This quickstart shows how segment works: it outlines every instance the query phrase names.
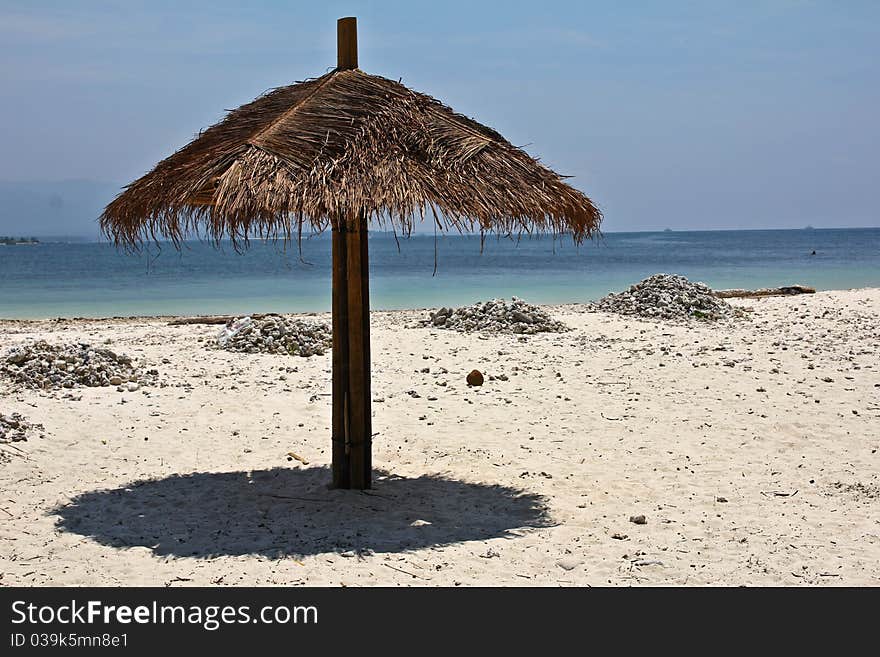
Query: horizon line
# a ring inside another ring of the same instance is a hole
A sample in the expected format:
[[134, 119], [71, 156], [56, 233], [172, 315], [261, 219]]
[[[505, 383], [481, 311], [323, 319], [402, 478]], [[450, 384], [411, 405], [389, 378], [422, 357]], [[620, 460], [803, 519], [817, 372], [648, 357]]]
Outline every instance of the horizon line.
[[[670, 228], [643, 230], [623, 230], [601, 231], [592, 239], [585, 240], [584, 244], [607, 235], [640, 234], [745, 232], [813, 231], [846, 230], [880, 230], [880, 225], [870, 226], [841, 226], [837, 227], [808, 225], [797, 228], [726, 228], [706, 229]], [[105, 243], [112, 244], [111, 240], [97, 236], [85, 235], [34, 234], [30, 233], [5, 232], [4, 237], [28, 239], [33, 238], [45, 243], [85, 242], [90, 243]], [[485, 238], [514, 239], [545, 238], [566, 240], [571, 237], [567, 233], [555, 234], [548, 232], [539, 232], [516, 234], [505, 234], [486, 232]], [[440, 231], [436, 233], [414, 232], [408, 235], [397, 233], [397, 239], [410, 239], [420, 237], [454, 238], [461, 237], [480, 238], [480, 232]], [[295, 242], [294, 236], [287, 240], [282, 236], [274, 237], [251, 236], [247, 241], [282, 241]], [[311, 239], [330, 234], [329, 229], [319, 232], [303, 233], [303, 238]], [[194, 242], [214, 242], [209, 238], [194, 236], [181, 241], [185, 243]], [[368, 230], [369, 234], [394, 236], [394, 232], [390, 230]], [[229, 242], [232, 238], [225, 237], [220, 242]], [[172, 243], [167, 240], [158, 240], [158, 243]], [[154, 240], [146, 240], [144, 242], [155, 242]]]

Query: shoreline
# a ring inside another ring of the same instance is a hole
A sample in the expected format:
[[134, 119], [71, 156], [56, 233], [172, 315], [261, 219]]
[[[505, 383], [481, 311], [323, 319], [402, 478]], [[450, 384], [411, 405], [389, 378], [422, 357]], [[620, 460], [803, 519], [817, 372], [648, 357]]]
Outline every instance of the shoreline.
[[[487, 240], [482, 250], [479, 239], [450, 241], [436, 249], [431, 235], [400, 245], [379, 235], [371, 243], [371, 302], [375, 310], [396, 310], [467, 305], [489, 297], [520, 297], [528, 302], [546, 305], [593, 302], [660, 272], [685, 276], [716, 289], [741, 288], [750, 289], [799, 284], [826, 291], [880, 286], [880, 229], [867, 228], [861, 231], [831, 229], [819, 236], [807, 230], [746, 232], [718, 231], [639, 233], [609, 233], [601, 240], [574, 250], [551, 240]], [[181, 252], [165, 249], [134, 257], [95, 244], [41, 245], [41, 255], [24, 248], [0, 259], [0, 277], [5, 281], [0, 297], [0, 317], [18, 319], [135, 317], [278, 312], [295, 314], [328, 311], [331, 304], [329, 243], [306, 240], [301, 255], [295, 249], [284, 252], [270, 245], [256, 244], [242, 254], [201, 243], [190, 244]]]
[[[27, 318], [5, 317], [0, 316], [0, 325], [7, 323], [50, 322], [77, 321], [86, 322], [166, 320], [168, 321], [225, 315], [232, 317], [245, 317], [248, 313], [209, 313], [207, 314], [176, 314], [136, 315], [80, 316], [56, 316]], [[440, 306], [413, 307], [388, 309], [382, 308], [370, 308], [370, 314], [376, 314], [423, 312], [434, 309]], [[300, 317], [316, 317], [330, 314], [330, 309], [322, 311], [302, 311], [284, 312], [262, 311], [253, 314], [270, 314]], [[542, 308], [560, 309], [592, 306], [593, 301], [587, 302], [550, 303], [535, 302], [531, 304]], [[825, 290], [817, 289], [815, 294], [847, 292], [868, 292], [880, 290], [880, 284], [857, 287]], [[787, 295], [774, 295], [759, 297], [747, 297], [743, 301], [757, 301]], [[486, 296], [483, 300], [491, 300], [493, 296]], [[789, 295], [790, 298], [802, 295]], [[727, 298], [728, 303], [733, 299]]]
[[[232, 353], [211, 348], [216, 325], [166, 326], [167, 317], [69, 320], [0, 320], [0, 354], [14, 344], [44, 339], [52, 343], [86, 342], [128, 355], [159, 373], [136, 390], [97, 386], [42, 392], [0, 381], [0, 411], [43, 426], [0, 462], [4, 522], [0, 530], [0, 571], [3, 585], [117, 585], [415, 586], [754, 585], [880, 585], [880, 365], [880, 288], [792, 296], [732, 300], [733, 305], [752, 308], [748, 321], [680, 323], [587, 311], [583, 305], [542, 306], [572, 331], [524, 336], [457, 332], [411, 325], [419, 310], [376, 312], [372, 325], [375, 488], [368, 494], [327, 489], [330, 454], [330, 353], [311, 357]], [[464, 378], [475, 367], [487, 376], [482, 387], [468, 387]], [[645, 525], [629, 521], [644, 514]]]

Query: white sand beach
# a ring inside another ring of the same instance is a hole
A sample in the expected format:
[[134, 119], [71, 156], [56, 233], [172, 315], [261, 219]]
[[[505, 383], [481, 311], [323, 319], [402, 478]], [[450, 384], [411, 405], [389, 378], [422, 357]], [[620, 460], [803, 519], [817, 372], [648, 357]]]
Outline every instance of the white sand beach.
[[[209, 350], [218, 326], [167, 326], [168, 318], [96, 320], [0, 321], [0, 351], [29, 340], [86, 341], [145, 361], [159, 372], [157, 384], [126, 393], [105, 387], [36, 392], [0, 379], [0, 413], [19, 413], [45, 429], [3, 450], [0, 468], [0, 585], [429, 585], [878, 585], [880, 576], [880, 288], [803, 295], [733, 301], [752, 312], [738, 322], [677, 324], [593, 312], [575, 304], [547, 309], [573, 331], [529, 336], [467, 334], [411, 326], [425, 311], [377, 312], [372, 315], [374, 488], [367, 492], [329, 490], [331, 354], [304, 358]], [[464, 378], [475, 367], [487, 375], [483, 387], [469, 388]]]

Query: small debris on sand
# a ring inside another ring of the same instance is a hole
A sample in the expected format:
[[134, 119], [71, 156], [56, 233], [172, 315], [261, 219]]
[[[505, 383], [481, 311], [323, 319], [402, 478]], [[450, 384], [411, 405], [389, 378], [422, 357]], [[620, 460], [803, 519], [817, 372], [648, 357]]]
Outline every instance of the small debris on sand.
[[260, 319], [254, 319], [248, 316], [238, 318], [223, 327], [218, 334], [214, 347], [232, 352], [284, 354], [306, 357], [323, 354], [332, 347], [332, 334], [330, 326], [322, 322], [313, 322], [276, 315], [268, 315]]
[[832, 492], [846, 493], [858, 498], [875, 500], [880, 499], [880, 485], [874, 484], [865, 484], [861, 482], [849, 483], [838, 482], [831, 483], [830, 488]]
[[9, 415], [0, 414], [0, 444], [27, 441], [29, 433], [43, 430], [43, 425], [29, 422], [24, 416], [14, 412]]
[[595, 303], [594, 307], [599, 310], [618, 314], [669, 320], [710, 320], [732, 319], [742, 315], [742, 311], [715, 296], [711, 288], [702, 283], [690, 281], [683, 276], [666, 274], [656, 274], [632, 286], [624, 292], [609, 294]]
[[482, 373], [478, 370], [474, 369], [466, 376], [466, 381], [469, 386], [482, 386], [484, 382], [484, 377]]
[[562, 323], [555, 320], [541, 308], [527, 303], [513, 296], [510, 303], [503, 299], [494, 299], [454, 309], [444, 307], [430, 313], [428, 318], [421, 321], [421, 326], [430, 326], [467, 333], [477, 331], [493, 333], [533, 334], [545, 332], [563, 332], [571, 330]]
[[28, 344], [12, 347], [0, 362], [0, 374], [29, 388], [48, 390], [52, 389], [120, 385], [125, 382], [143, 385], [154, 383], [158, 372], [154, 370], [143, 371], [126, 355], [116, 353], [106, 348], [96, 347], [84, 342], [71, 344], [53, 345], [41, 340]]

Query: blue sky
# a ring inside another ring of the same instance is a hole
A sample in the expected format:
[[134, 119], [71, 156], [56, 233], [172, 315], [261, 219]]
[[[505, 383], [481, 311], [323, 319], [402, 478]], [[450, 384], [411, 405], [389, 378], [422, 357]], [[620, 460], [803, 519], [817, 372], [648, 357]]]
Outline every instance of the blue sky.
[[[408, 84], [495, 128], [558, 171], [597, 202], [606, 214], [605, 230], [879, 225], [876, 199], [880, 145], [880, 1], [815, 2], [788, 0], [725, 2], [288, 2], [91, 2], [0, 2], [0, 183], [9, 188], [46, 189], [46, 213], [60, 206], [52, 183], [94, 185], [93, 203], [106, 202], [107, 190], [129, 182], [233, 108], [272, 87], [321, 74], [335, 64], [335, 19], [348, 15], [358, 16], [361, 68]], [[65, 221], [73, 235], [94, 230], [94, 217], [78, 205]], [[0, 232], [18, 232], [23, 213], [0, 208]], [[39, 233], [41, 217], [24, 218]]]

